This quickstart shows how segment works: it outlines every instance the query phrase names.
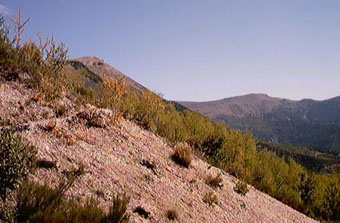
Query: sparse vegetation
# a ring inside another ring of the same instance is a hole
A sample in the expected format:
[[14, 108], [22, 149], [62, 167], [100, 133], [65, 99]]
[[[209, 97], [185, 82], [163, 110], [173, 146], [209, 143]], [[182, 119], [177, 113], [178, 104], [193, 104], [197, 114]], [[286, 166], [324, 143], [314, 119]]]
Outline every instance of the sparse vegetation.
[[208, 175], [207, 180], [206, 178], [206, 183], [212, 187], [217, 188], [221, 188], [222, 186], [223, 179], [221, 177], [221, 173], [217, 174], [214, 178], [212, 175]]
[[188, 144], [182, 143], [175, 145], [175, 151], [173, 155], [172, 154], [172, 159], [177, 163], [183, 166], [188, 168], [190, 165], [192, 158], [192, 151], [191, 147]]
[[60, 96], [62, 91], [66, 85], [64, 79], [62, 71], [67, 62], [67, 49], [63, 43], [59, 44], [48, 38], [44, 42], [42, 35], [38, 33], [39, 41], [40, 39], [39, 46], [32, 41], [28, 41], [22, 44], [22, 36], [25, 30], [28, 20], [23, 21], [21, 11], [16, 16], [11, 19], [15, 27], [14, 37], [13, 41], [9, 38], [10, 34], [9, 30], [10, 30], [2, 16], [0, 19], [0, 26], [1, 30], [0, 37], [0, 65], [3, 71], [2, 74], [7, 79], [12, 79], [10, 80], [18, 79], [20, 73], [25, 73], [29, 74], [31, 78], [28, 84], [32, 87], [39, 89], [43, 93], [45, 100], [52, 100]]
[[240, 180], [239, 180], [234, 188], [234, 191], [242, 195], [246, 195], [247, 194], [249, 190], [246, 183]]
[[213, 192], [210, 192], [206, 193], [203, 199], [203, 202], [208, 204], [211, 205], [216, 204], [218, 202], [218, 198]]

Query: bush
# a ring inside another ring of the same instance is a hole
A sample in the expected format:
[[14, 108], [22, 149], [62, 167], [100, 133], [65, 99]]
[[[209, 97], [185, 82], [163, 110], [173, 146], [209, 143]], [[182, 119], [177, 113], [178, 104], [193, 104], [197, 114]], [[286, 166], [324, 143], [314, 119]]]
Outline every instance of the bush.
[[67, 201], [62, 196], [65, 191], [64, 184], [60, 184], [57, 189], [53, 189], [45, 185], [40, 185], [30, 182], [24, 182], [18, 191], [17, 196], [17, 222], [25, 222], [58, 223], [65, 223], [69, 222], [76, 223], [85, 223], [100, 222], [105, 215], [103, 211], [99, 208], [98, 203], [91, 199], [88, 200], [82, 205], [74, 199]]
[[218, 202], [218, 198], [217, 197], [213, 192], [208, 192], [210, 193], [206, 193], [203, 199], [204, 203], [206, 203], [210, 205], [212, 205]]
[[234, 188], [234, 191], [242, 195], [246, 195], [246, 192], [247, 194], [249, 190], [246, 183], [240, 180], [239, 180]]
[[[77, 223], [100, 223], [104, 216], [105, 216], [105, 212], [101, 209], [96, 201], [92, 199], [88, 199], [84, 204], [79, 204], [79, 202], [74, 199], [70, 200], [65, 202], [64, 201], [63, 206], [60, 210], [56, 212], [51, 209], [50, 208], [51, 212], [47, 213], [52, 215], [43, 216], [44, 221], [42, 222], [48, 223], [70, 223], [68, 222]], [[43, 221], [36, 221], [41, 222]]]
[[28, 222], [51, 223], [128, 223], [130, 216], [126, 212], [129, 201], [129, 198], [125, 195], [118, 195], [113, 198], [113, 202], [107, 215], [99, 206], [97, 201], [93, 199], [88, 199], [82, 204], [81, 199], [77, 197], [67, 200], [63, 198], [65, 191], [71, 186], [73, 181], [66, 182], [68, 183], [62, 182], [55, 190], [45, 185], [41, 185], [31, 182], [26, 182], [22, 184], [17, 193], [17, 204], [16, 208], [17, 214], [17, 222]]
[[208, 176], [206, 180], [206, 183], [212, 187], [217, 188], [217, 187], [221, 188], [222, 186], [221, 184], [223, 180], [222, 181], [221, 174], [220, 172], [219, 174], [218, 174], [214, 177], [211, 175]]
[[175, 151], [173, 155], [172, 154], [172, 159], [178, 164], [188, 168], [189, 167], [192, 160], [192, 150], [190, 146], [188, 144], [184, 143], [180, 143], [175, 146]]
[[108, 215], [106, 216], [102, 222], [105, 223], [128, 223], [130, 218], [130, 214], [126, 213], [130, 199], [130, 197], [129, 197], [125, 194], [119, 195], [114, 196], [112, 202], [112, 206], [110, 207]]
[[18, 216], [17, 218], [18, 222], [25, 222], [31, 218], [36, 218], [40, 215], [45, 214], [46, 216], [46, 211], [49, 207], [54, 206], [54, 207], [59, 206], [62, 200], [61, 194], [58, 193], [58, 190], [55, 190], [47, 186], [39, 185], [35, 183], [31, 182], [24, 182], [20, 187], [17, 192], [17, 208]]
[[0, 164], [0, 196], [5, 202], [6, 198], [7, 192], [16, 188], [20, 181], [21, 181], [28, 175], [32, 168], [36, 159], [37, 148], [31, 146], [24, 142], [22, 138], [16, 134], [15, 130], [10, 126], [0, 125], [0, 155], [1, 159]]

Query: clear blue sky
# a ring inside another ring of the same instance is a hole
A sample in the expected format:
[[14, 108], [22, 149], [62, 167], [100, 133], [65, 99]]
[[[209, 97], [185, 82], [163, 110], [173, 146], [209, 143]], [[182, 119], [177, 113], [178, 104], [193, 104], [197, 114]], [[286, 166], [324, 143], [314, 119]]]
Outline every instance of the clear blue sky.
[[272, 96], [294, 99], [308, 98], [324, 99], [340, 95], [340, 0], [334, 0], [280, 0], [236, 0], [232, 1], [222, 0], [117, 0], [57, 0], [53, 1], [39, 0], [0, 0], [0, 9], [10, 15], [14, 14], [21, 8], [25, 17], [32, 18], [27, 28], [26, 36], [33, 36], [39, 31], [47, 35], [53, 35], [55, 40], [65, 42], [70, 51], [70, 58], [89, 56], [97, 56], [150, 89], [164, 94], [166, 99], [204, 101], [251, 93], [266, 93]]

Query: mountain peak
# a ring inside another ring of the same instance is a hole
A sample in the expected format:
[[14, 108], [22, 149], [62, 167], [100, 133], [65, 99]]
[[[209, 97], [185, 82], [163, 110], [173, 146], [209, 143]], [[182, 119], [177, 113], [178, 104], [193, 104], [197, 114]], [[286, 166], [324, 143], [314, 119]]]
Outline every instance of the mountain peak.
[[101, 59], [94, 56], [89, 56], [80, 58], [76, 59], [73, 59], [73, 61], [77, 61], [82, 63], [87, 66], [88, 65], [102, 65], [106, 62], [105, 61]]
[[135, 91], [140, 92], [147, 90], [145, 87], [138, 83], [133, 80], [121, 72], [105, 62], [105, 61], [99, 58], [92, 56], [87, 56], [89, 57], [84, 57], [76, 59], [72, 59], [71, 61], [75, 61], [82, 64], [94, 74], [99, 76], [104, 80], [113, 79], [120, 80], [124, 80], [128, 87]]

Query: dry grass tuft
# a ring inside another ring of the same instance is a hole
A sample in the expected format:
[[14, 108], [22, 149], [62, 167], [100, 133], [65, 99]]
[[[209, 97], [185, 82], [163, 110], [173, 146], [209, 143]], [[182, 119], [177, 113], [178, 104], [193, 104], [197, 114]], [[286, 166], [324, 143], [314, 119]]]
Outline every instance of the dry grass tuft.
[[214, 177], [211, 175], [208, 176], [206, 180], [206, 183], [212, 187], [215, 188], [220, 188], [224, 186], [221, 184], [223, 181], [223, 179], [221, 177], [221, 173], [220, 173], [218, 174]]
[[188, 144], [184, 143], [180, 143], [175, 146], [175, 151], [173, 155], [172, 154], [172, 159], [178, 164], [188, 168], [189, 167], [192, 160], [192, 150], [190, 146]]

